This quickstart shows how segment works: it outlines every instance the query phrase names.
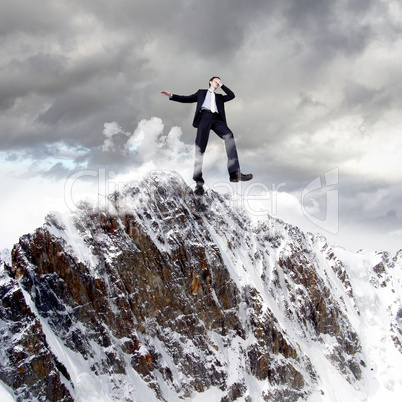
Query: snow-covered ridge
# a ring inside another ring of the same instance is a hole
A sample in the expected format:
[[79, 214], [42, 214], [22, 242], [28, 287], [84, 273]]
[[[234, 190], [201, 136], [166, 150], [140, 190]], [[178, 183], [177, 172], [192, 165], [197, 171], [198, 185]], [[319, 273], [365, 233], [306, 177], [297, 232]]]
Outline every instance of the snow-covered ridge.
[[[338, 247], [331, 247], [323, 236], [303, 233], [298, 228], [270, 217], [256, 222], [230, 198], [209, 190], [203, 198], [197, 198], [177, 173], [154, 172], [111, 196], [109, 210], [101, 211], [86, 203], [70, 216], [50, 213], [44, 226], [32, 234], [22, 237], [12, 252], [12, 262], [5, 261], [2, 271], [2, 293], [7, 301], [20, 294], [47, 341], [44, 348], [53, 364], [50, 368], [73, 400], [147, 400], [249, 400], [374, 401], [386, 396], [390, 401], [402, 391], [402, 364], [401, 252], [393, 257], [386, 253], [352, 253]], [[2, 341], [3, 356], [0, 377], [8, 388], [13, 350], [22, 347], [22, 336], [11, 335], [16, 327], [10, 324], [9, 303], [4, 303], [1, 312], [2, 332], [8, 334]], [[15, 397], [31, 392], [31, 396], [45, 395], [45, 389], [14, 387]], [[28, 361], [22, 355], [18, 365], [26, 367], [27, 380], [31, 377]], [[21, 317], [20, 329], [29, 323]]]

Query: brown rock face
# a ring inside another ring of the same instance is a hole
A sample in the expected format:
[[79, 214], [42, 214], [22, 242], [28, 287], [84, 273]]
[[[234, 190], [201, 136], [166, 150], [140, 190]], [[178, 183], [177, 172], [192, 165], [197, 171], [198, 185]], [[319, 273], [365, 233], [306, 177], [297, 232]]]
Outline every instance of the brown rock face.
[[[263, 226], [254, 227], [237, 211], [229, 206], [226, 199], [214, 193], [208, 194], [200, 201], [191, 195], [186, 185], [175, 175], [151, 175], [138, 186], [129, 187], [121, 194], [114, 195], [110, 210], [101, 212], [84, 204], [72, 220], [49, 214], [46, 224], [32, 234], [24, 236], [12, 251], [12, 266], [5, 266], [8, 284], [2, 286], [1, 319], [8, 324], [8, 332], [21, 335], [13, 350], [2, 350], [2, 356], [7, 356], [10, 372], [3, 368], [1, 379], [23, 398], [27, 395], [48, 400], [71, 400], [79, 391], [79, 383], [69, 371], [70, 366], [50, 350], [41, 327], [44, 322], [59, 342], [82, 359], [93, 375], [108, 381], [110, 399], [134, 401], [140, 383], [151, 389], [155, 399], [168, 400], [173, 394], [179, 399], [215, 387], [221, 392], [222, 401], [252, 400], [244, 375], [266, 382], [258, 398], [271, 401], [295, 401], [309, 395], [316, 385], [317, 375], [311, 362], [293, 335], [321, 343], [320, 335], [334, 336], [336, 344], [328, 357], [351, 382], [361, 375], [357, 356], [361, 348], [358, 340], [330, 289], [318, 274], [316, 260], [309, 258], [308, 242], [304, 235], [293, 228], [281, 233]], [[295, 329], [287, 332], [284, 322], [292, 322]], [[246, 278], [256, 276], [255, 286]], [[36, 312], [28, 307], [29, 298]]]
[[69, 375], [63, 364], [59, 362], [50, 349], [38, 320], [27, 305], [22, 291], [13, 280], [8, 280], [0, 289], [1, 304], [0, 309], [0, 320], [2, 324], [0, 331], [1, 340], [0, 363], [0, 379], [14, 390], [15, 395], [18, 400], [31, 400], [35, 397], [39, 400], [58, 401], [73, 401], [69, 391], [61, 380], [62, 375], [65, 381], [70, 381]]

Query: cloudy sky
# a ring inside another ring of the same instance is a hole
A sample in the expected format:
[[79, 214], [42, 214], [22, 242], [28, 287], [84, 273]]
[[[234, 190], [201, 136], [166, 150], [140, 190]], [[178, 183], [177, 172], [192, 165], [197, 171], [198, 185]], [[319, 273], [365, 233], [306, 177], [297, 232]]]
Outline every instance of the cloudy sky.
[[224, 83], [235, 92], [236, 98], [226, 105], [228, 123], [236, 137], [242, 170], [255, 176], [252, 189], [228, 185], [222, 141], [212, 134], [203, 173], [209, 187], [218, 191], [251, 194], [265, 201], [271, 214], [305, 229], [323, 233], [330, 241], [355, 251], [361, 248], [394, 251], [402, 248], [401, 132], [402, 128], [402, 7], [398, 0], [202, 0], [117, 0], [113, 1], [95, 0], [0, 0], [0, 165], [2, 225], [0, 231], [0, 248], [9, 247], [22, 235], [40, 225], [49, 210], [68, 208], [89, 194], [106, 192], [150, 170], [177, 170], [190, 186], [195, 131], [191, 125], [195, 106], [172, 102], [160, 94], [161, 89], [187, 95], [206, 87], [211, 76], [219, 75]]

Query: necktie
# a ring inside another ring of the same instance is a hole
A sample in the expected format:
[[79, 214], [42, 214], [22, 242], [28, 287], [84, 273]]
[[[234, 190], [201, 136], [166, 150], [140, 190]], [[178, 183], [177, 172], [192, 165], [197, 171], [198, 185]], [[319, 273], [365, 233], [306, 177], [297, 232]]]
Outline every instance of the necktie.
[[211, 112], [214, 113], [216, 112], [215, 99], [215, 94], [212, 90], [211, 95]]

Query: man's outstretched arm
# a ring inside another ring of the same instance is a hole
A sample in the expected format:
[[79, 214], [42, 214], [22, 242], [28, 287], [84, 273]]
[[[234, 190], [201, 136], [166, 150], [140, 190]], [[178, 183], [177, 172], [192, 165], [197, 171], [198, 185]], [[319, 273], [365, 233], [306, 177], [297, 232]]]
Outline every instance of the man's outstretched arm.
[[167, 91], [161, 91], [161, 94], [169, 97], [169, 99], [175, 101], [183, 103], [192, 103], [197, 102], [198, 98], [198, 91], [195, 93], [191, 95], [186, 96], [182, 95], [177, 95]]

